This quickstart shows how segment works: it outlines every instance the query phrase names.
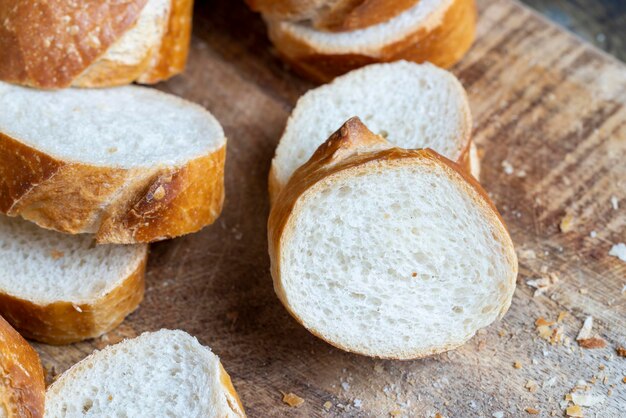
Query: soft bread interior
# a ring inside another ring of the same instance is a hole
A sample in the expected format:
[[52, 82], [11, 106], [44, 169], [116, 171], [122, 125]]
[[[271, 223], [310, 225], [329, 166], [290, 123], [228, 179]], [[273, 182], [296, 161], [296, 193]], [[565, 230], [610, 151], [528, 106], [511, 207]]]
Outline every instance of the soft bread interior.
[[268, 25], [279, 25], [279, 30], [313, 47], [318, 53], [325, 54], [355, 53], [376, 56], [380, 53], [382, 47], [405, 38], [420, 28], [425, 31], [429, 31], [441, 24], [445, 13], [454, 0], [420, 0], [415, 6], [385, 22], [362, 29], [344, 32], [330, 32], [316, 29], [306, 22], [296, 22], [268, 20]]
[[156, 53], [158, 50], [167, 27], [168, 18], [170, 13], [172, 0], [148, 0], [141, 12], [134, 26], [121, 37], [118, 41], [114, 43], [100, 59], [118, 62], [127, 65], [135, 65], [140, 64], [148, 53]]
[[309, 330], [330, 342], [347, 350], [368, 355], [391, 358], [412, 358], [447, 350], [461, 344], [505, 312], [512, 298], [517, 268], [510, 238], [496, 214], [460, 176], [447, 166], [425, 163], [396, 165], [376, 161], [334, 174], [319, 182], [299, 198], [280, 240], [280, 284], [285, 303]]
[[471, 120], [469, 106], [463, 87], [451, 73], [429, 64], [416, 64], [403, 61], [395, 63], [372, 65], [352, 72], [336, 79], [331, 83], [310, 91], [300, 98], [288, 122], [284, 133], [277, 148], [272, 167], [279, 185], [283, 186], [297, 168], [307, 161], [318, 147], [349, 118], [357, 116], [375, 133], [384, 136], [393, 144], [406, 149], [431, 148], [455, 162], [467, 145], [471, 129]]
[[93, 237], [86, 235], [71, 236], [43, 229], [22, 219], [0, 216], [0, 292], [41, 305], [62, 301], [79, 304], [90, 302], [107, 294], [118, 286], [140, 266], [148, 248], [144, 245], [123, 246], [119, 245], [93, 245]]
[[192, 337], [181, 331], [162, 330], [154, 333], [145, 333], [134, 339], [128, 340], [95, 353], [83, 360], [61, 376], [48, 390], [46, 398], [46, 418], [65, 418], [89, 416], [100, 417], [233, 417], [243, 416], [236, 402], [229, 404], [228, 395], [221, 382], [222, 374], [218, 357]]
[[130, 86], [105, 89], [68, 89], [57, 91], [43, 91], [0, 83], [0, 132], [36, 149], [60, 159], [100, 166], [128, 168], [183, 164], [191, 159], [205, 155], [222, 147], [225, 143], [224, 133], [219, 123], [211, 114], [201, 107], [176, 97], [152, 89]]

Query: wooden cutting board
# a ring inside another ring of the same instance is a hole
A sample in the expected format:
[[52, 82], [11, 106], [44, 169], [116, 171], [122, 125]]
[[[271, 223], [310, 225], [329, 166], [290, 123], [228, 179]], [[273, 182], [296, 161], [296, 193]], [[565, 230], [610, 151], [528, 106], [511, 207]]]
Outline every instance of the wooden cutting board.
[[[390, 412], [403, 416], [489, 417], [501, 410], [506, 417], [526, 416], [525, 408], [536, 408], [542, 416], [564, 416], [559, 403], [582, 378], [604, 403], [585, 410], [586, 416], [617, 417], [626, 415], [626, 359], [616, 356], [616, 347], [626, 344], [626, 263], [608, 255], [613, 244], [626, 241], [626, 67], [510, 0], [481, 0], [478, 39], [464, 61], [453, 69], [468, 90], [475, 123], [474, 137], [484, 155], [482, 181], [506, 219], [520, 255], [520, 274], [512, 308], [502, 321], [481, 332], [461, 349], [424, 360], [402, 362], [376, 360], [342, 352], [315, 338], [289, 316], [272, 291], [266, 241], [266, 222], [268, 214], [267, 175], [273, 152], [290, 111], [299, 96], [313, 85], [290, 73], [275, 57], [265, 35], [263, 22], [238, 0], [197, 1], [193, 47], [186, 73], [158, 87], [206, 106], [221, 121], [229, 139], [226, 173], [227, 197], [222, 218], [200, 233], [152, 246], [145, 302], [120, 328], [99, 339], [65, 347], [37, 346], [50, 379], [96, 349], [146, 331], [164, 327], [185, 329], [220, 355], [251, 417], [389, 416]], [[555, 321], [561, 311], [567, 314], [560, 325], [569, 344], [552, 344], [539, 337], [534, 323], [539, 316]], [[608, 343], [604, 349], [581, 349], [574, 340], [585, 316], [595, 317], [595, 329]], [[535, 297], [526, 280], [550, 276], [560, 279], [543, 294]], [[306, 402], [297, 410], [282, 403], [281, 391], [299, 394]], [[560, 231], [559, 224], [568, 215], [569, 232]], [[610, 198], [617, 199], [619, 208], [614, 208]]]

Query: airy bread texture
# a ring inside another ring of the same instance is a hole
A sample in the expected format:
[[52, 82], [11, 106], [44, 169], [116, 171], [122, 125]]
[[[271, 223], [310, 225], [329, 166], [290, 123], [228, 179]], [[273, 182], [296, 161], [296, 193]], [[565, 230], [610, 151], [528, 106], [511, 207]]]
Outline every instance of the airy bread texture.
[[271, 19], [294, 21], [306, 21], [316, 29], [340, 32], [364, 28], [387, 21], [415, 5], [420, 0], [398, 0], [391, 2], [387, 0], [261, 0], [246, 0], [252, 9], [262, 13]]
[[42, 418], [44, 414], [45, 386], [43, 369], [40, 363], [39, 357], [35, 350], [0, 316], [0, 377], [0, 418], [20, 418], [24, 417], [35, 418]]
[[46, 418], [67, 418], [88, 416], [99, 417], [167, 417], [208, 418], [245, 417], [244, 410], [227, 373], [223, 368], [218, 357], [192, 337], [181, 331], [162, 330], [157, 332], [143, 334], [135, 339], [127, 340], [94, 353], [71, 368], [49, 387], [46, 396]]
[[188, 49], [191, 26], [192, 0], [130, 0], [122, 2], [110, 0], [96, 2], [84, 1], [41, 0], [29, 1], [8, 0], [0, 3], [0, 21], [4, 22], [0, 30], [0, 80], [41, 88], [88, 87], [102, 87], [128, 84], [134, 81], [145, 83], [155, 83], [179, 73], [184, 69]]
[[93, 237], [87, 235], [71, 236], [40, 228], [29, 222], [0, 215], [0, 313], [26, 337], [51, 344], [65, 344], [96, 337], [116, 327], [129, 314], [136, 309], [144, 295], [144, 275], [147, 258], [147, 245], [122, 246], [118, 245], [93, 246]]
[[[394, 63], [371, 65], [337, 78], [331, 83], [309, 91], [299, 99], [290, 117], [273, 159], [270, 174], [270, 195], [274, 197], [287, 182], [297, 168], [304, 164], [324, 141], [349, 118], [357, 115], [373, 131], [384, 136], [396, 146], [407, 149], [431, 148], [450, 159], [468, 165], [472, 125], [471, 114], [465, 90], [455, 76], [430, 64], [419, 64], [402, 61]], [[477, 170], [477, 161], [473, 161], [472, 172]]]
[[60, 91], [40, 91], [0, 82], [0, 212], [30, 220], [45, 228], [71, 233], [94, 233], [99, 243], [131, 243], [156, 241], [194, 232], [213, 222], [221, 211], [224, 195], [223, 178], [226, 144], [224, 133], [218, 121], [202, 107], [152, 89], [131, 86], [96, 90], [69, 89]]
[[268, 225], [271, 268], [276, 293], [292, 315], [315, 335], [344, 350], [370, 356], [395, 359], [412, 359], [446, 351], [462, 345], [478, 331], [504, 315], [510, 305], [517, 275], [517, 259], [510, 237], [497, 211], [477, 182], [455, 164], [431, 150], [404, 150], [392, 147], [381, 137], [373, 134], [357, 119], [351, 119], [320, 148], [307, 163], [296, 172], [278, 197], [271, 211]]
[[474, 41], [476, 20], [476, 8], [474, 0], [420, 0], [414, 6], [385, 22], [360, 29], [337, 33], [320, 30], [304, 22], [293, 22], [266, 17], [270, 38], [283, 58], [299, 73], [316, 81], [324, 82], [359, 67], [378, 62], [386, 62], [404, 59], [409, 61], [422, 62], [428, 61], [438, 66], [447, 68], [459, 61]]

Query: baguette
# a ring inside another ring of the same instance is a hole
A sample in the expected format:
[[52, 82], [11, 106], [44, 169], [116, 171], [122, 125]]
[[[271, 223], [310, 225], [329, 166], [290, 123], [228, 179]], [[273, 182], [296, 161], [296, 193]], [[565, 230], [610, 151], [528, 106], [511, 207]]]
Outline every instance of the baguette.
[[23, 417], [36, 418], [43, 418], [44, 414], [45, 390], [44, 374], [37, 352], [0, 316], [0, 369], [1, 373], [0, 388], [0, 416], [4, 418], [19, 418]]
[[3, 24], [0, 28], [0, 80], [39, 88], [54, 89], [72, 86], [83, 87], [102, 87], [128, 84], [134, 81], [151, 84], [166, 79], [183, 71], [187, 57], [191, 27], [192, 0], [164, 0], [90, 1], [36, 0], [32, 1], [7, 0], [0, 2], [0, 20]]
[[70, 89], [58, 91], [42, 91], [0, 83], [0, 212], [30, 220], [42, 227], [72, 234], [93, 233], [98, 243], [115, 243], [126, 244], [157, 241], [194, 232], [213, 222], [221, 212], [224, 196], [223, 180], [226, 140], [222, 128], [212, 115], [199, 106], [155, 90], [132, 86], [92, 90]]
[[46, 418], [67, 418], [88, 416], [101, 417], [169, 417], [208, 418], [230, 418], [245, 417], [244, 410], [228, 375], [222, 366], [218, 357], [192, 337], [181, 331], [162, 330], [154, 333], [145, 333], [134, 339], [127, 340], [94, 353], [65, 372], [48, 389], [46, 396]]
[[450, 73], [429, 64], [420, 65], [409, 62], [388, 63], [372, 65], [337, 78], [331, 83], [310, 91], [299, 99], [288, 121], [272, 162], [269, 179], [270, 196], [272, 200], [287, 182], [295, 170], [307, 161], [319, 146], [350, 117], [357, 116], [363, 119], [369, 128], [386, 136], [388, 140], [399, 147], [408, 149], [431, 148], [450, 159], [458, 162], [478, 177], [479, 163], [477, 158], [470, 160], [473, 145], [471, 141], [472, 119], [468, 100], [465, 91], [459, 81]]
[[479, 330], [505, 314], [511, 303], [517, 275], [517, 258], [504, 222], [480, 185], [454, 163], [431, 150], [405, 150], [393, 147], [381, 137], [371, 132], [355, 117], [347, 122], [320, 147], [307, 163], [296, 171], [273, 205], [268, 222], [268, 243], [275, 291], [287, 310], [312, 333], [340, 349], [369, 356], [393, 359], [413, 359], [446, 351], [462, 345]]
[[361, 29], [338, 33], [319, 30], [305, 22], [294, 22], [266, 17], [269, 36], [281, 57], [296, 71], [302, 75], [318, 82], [325, 82], [352, 70], [372, 63], [405, 60], [421, 63], [427, 61], [444, 68], [450, 67], [460, 60], [470, 47], [474, 39], [476, 22], [476, 8], [474, 0], [420, 0], [416, 5], [387, 21]]
[[143, 298], [144, 290], [144, 275], [147, 258], [147, 245], [122, 246], [114, 245], [93, 246], [91, 236], [71, 236], [43, 229], [22, 219], [12, 219], [0, 214], [0, 314], [26, 337], [49, 344], [66, 344], [97, 337], [114, 328], [129, 314], [135, 310]]
[[385, 0], [265, 0], [246, 0], [253, 10], [260, 12], [272, 19], [295, 21], [308, 21], [315, 29], [339, 32], [361, 29], [387, 21], [415, 5], [420, 0], [398, 0], [392, 2]]

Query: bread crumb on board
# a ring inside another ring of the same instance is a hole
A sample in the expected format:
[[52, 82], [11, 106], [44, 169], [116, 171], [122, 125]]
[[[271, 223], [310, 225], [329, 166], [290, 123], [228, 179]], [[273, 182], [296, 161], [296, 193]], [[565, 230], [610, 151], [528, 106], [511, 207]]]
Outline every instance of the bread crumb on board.
[[575, 405], [567, 407], [566, 411], [566, 415], [569, 417], [573, 417], [580, 418], [584, 417], [582, 410], [580, 406]]
[[329, 401], [327, 401], [323, 404], [323, 408], [327, 411], [329, 411], [331, 409], [332, 405], [333, 404]]
[[624, 243], [620, 243], [613, 245], [609, 252], [609, 256], [611, 256], [616, 257], [622, 261], [626, 262], [626, 244]]
[[618, 356], [626, 358], [626, 348], [622, 346], [618, 346], [620, 347], [616, 348], [616, 352]]
[[282, 401], [291, 407], [299, 408], [305, 401], [304, 399], [295, 394], [290, 392], [290, 393], [281, 392], [283, 395]]
[[540, 414], [540, 410], [531, 407], [527, 407], [526, 409], [525, 407], [525, 412], [526, 412], [531, 415], [538, 415]]
[[566, 214], [561, 220], [560, 224], [559, 226], [562, 233], [566, 233], [572, 230], [573, 229], [574, 221], [575, 220], [574, 216], [570, 214]]
[[591, 349], [604, 348], [607, 344], [605, 340], [597, 335], [593, 334], [593, 316], [588, 316], [584, 321], [583, 325], [580, 330], [576, 339], [578, 343], [582, 348]]
[[523, 366], [521, 362], [514, 362], [513, 367], [516, 369], [521, 369]]

